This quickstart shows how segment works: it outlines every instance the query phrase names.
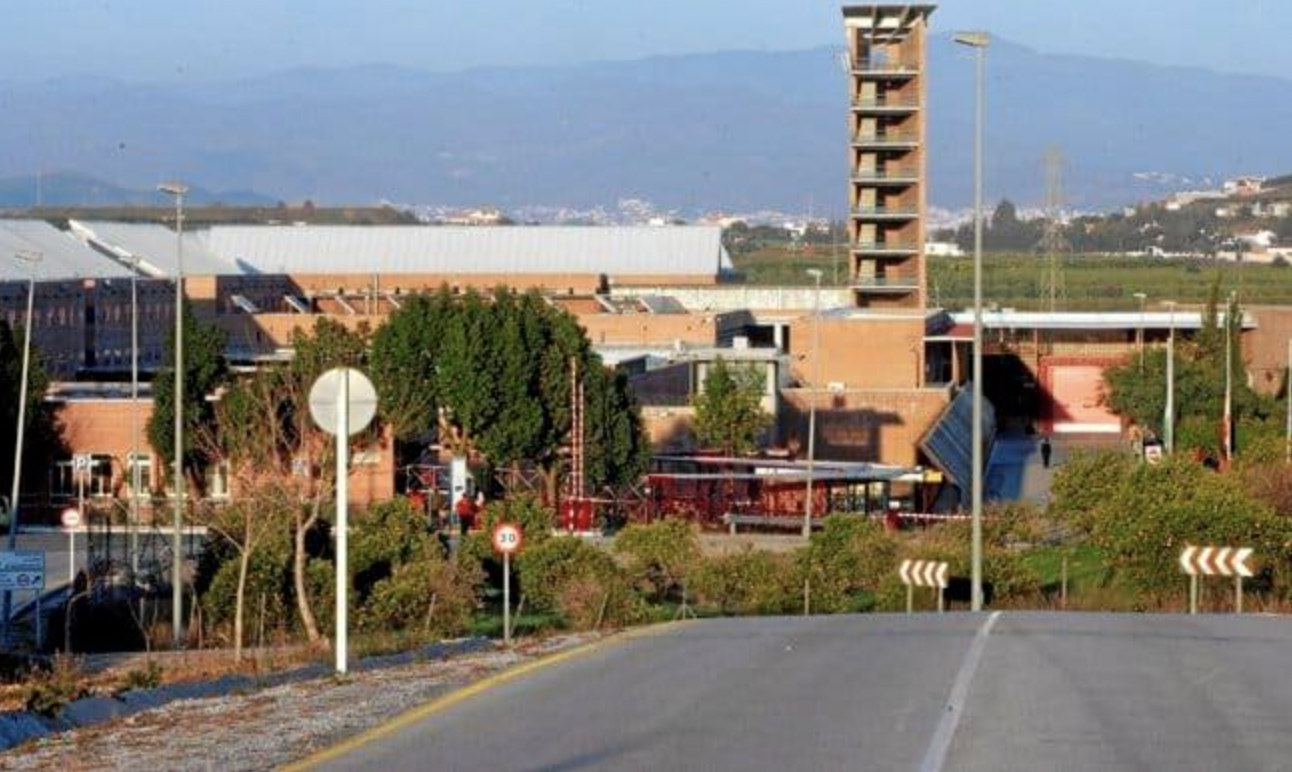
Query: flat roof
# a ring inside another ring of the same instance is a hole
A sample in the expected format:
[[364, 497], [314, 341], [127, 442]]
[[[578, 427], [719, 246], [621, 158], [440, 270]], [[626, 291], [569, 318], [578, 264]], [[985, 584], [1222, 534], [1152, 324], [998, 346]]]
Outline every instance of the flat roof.
[[[1007, 311], [984, 311], [983, 316], [984, 329], [1025, 329], [1048, 330], [1137, 330], [1141, 329], [1164, 330], [1199, 330], [1203, 323], [1203, 313], [1197, 311], [1153, 312], [1025, 312]], [[950, 314], [954, 332], [966, 326], [972, 328], [974, 317], [972, 312], [964, 311]], [[1243, 324], [1244, 329], [1254, 329], [1257, 325], [1253, 316], [1244, 313]], [[1218, 314], [1218, 323], [1223, 324], [1224, 312]]]
[[707, 226], [615, 227], [587, 226], [406, 226], [213, 226], [208, 233], [207, 248], [247, 273], [296, 274], [358, 273], [362, 274], [553, 275], [605, 275], [613, 277], [651, 276], [679, 276], [716, 277], [733, 269], [719, 228]]

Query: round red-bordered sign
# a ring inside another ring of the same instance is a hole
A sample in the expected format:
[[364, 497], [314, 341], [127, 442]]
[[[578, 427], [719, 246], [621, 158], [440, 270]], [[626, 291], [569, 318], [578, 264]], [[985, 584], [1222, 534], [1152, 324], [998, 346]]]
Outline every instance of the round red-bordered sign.
[[70, 529], [78, 527], [81, 522], [81, 513], [75, 508], [69, 508], [64, 510], [61, 514], [60, 520], [63, 527]]
[[523, 537], [520, 529], [517, 525], [509, 523], [500, 523], [493, 528], [492, 535], [492, 545], [495, 551], [504, 554], [508, 554], [516, 552], [522, 547]]

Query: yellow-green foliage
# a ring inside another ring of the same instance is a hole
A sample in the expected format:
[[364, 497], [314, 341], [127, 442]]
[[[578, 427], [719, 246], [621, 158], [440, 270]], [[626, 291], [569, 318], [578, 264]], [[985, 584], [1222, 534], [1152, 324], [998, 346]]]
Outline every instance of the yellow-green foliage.
[[707, 559], [698, 569], [691, 584], [692, 592], [699, 603], [713, 607], [720, 613], [742, 615], [787, 613], [801, 607], [801, 583], [795, 565], [794, 557], [747, 549], [741, 552]]
[[700, 553], [697, 528], [691, 524], [674, 518], [645, 525], [630, 525], [617, 535], [614, 549], [623, 560], [631, 582], [647, 599], [657, 602], [664, 601], [677, 594], [700, 560]]

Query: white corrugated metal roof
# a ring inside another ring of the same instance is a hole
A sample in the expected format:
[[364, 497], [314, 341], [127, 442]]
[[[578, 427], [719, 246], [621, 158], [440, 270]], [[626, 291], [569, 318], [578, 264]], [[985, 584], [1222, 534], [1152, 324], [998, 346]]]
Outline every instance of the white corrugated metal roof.
[[[1164, 329], [1196, 330], [1202, 327], [1203, 314], [1197, 311], [1151, 312], [1045, 312], [983, 311], [983, 327], [990, 329], [1111, 330]], [[951, 315], [956, 325], [973, 325], [973, 312], [960, 312]], [[1243, 327], [1254, 328], [1256, 323], [1250, 315], [1244, 314]], [[1223, 309], [1218, 315], [1222, 321], [1224, 314]]]
[[[142, 274], [156, 278], [172, 277], [176, 271], [177, 250], [176, 233], [164, 225], [97, 221], [71, 221], [71, 230], [77, 237], [117, 256], [124, 265], [131, 265], [137, 257]], [[184, 233], [184, 272], [186, 276], [234, 275], [244, 273], [233, 262], [223, 259], [208, 248], [205, 231]]]
[[[129, 277], [129, 271], [98, 254], [68, 233], [64, 232], [41, 220], [0, 219], [0, 281], [27, 280], [34, 273], [37, 280], [46, 281], [80, 279], [119, 278]], [[13, 255], [21, 250], [40, 253], [40, 260], [32, 264], [16, 259]]]
[[714, 276], [731, 267], [718, 228], [701, 226], [652, 227], [538, 226], [470, 227], [408, 226], [214, 226], [208, 234], [208, 248], [248, 272], [300, 274], [342, 273], [427, 274], [592, 274], [614, 276]]

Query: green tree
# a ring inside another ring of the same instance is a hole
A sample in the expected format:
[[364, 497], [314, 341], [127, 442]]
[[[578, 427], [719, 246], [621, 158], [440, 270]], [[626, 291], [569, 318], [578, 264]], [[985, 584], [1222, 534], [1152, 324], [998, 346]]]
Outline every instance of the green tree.
[[[24, 444], [24, 491], [31, 491], [31, 480], [37, 479], [60, 444], [54, 414], [48, 403], [44, 401], [49, 381], [38, 350], [33, 346], [30, 360]], [[23, 335], [21, 328], [14, 330], [4, 321], [0, 321], [0, 439], [0, 496], [9, 497], [12, 484], [14, 439], [16, 431], [21, 380]]]
[[723, 358], [718, 358], [708, 370], [700, 394], [694, 399], [696, 436], [703, 445], [715, 448], [728, 455], [745, 455], [756, 449], [759, 436], [770, 424], [771, 419], [762, 406], [764, 387], [757, 371], [729, 366]]
[[[322, 639], [310, 600], [308, 536], [315, 528], [335, 487], [334, 440], [314, 424], [308, 408], [309, 392], [318, 377], [331, 368], [343, 366], [362, 368], [366, 361], [367, 327], [353, 331], [329, 318], [319, 318], [309, 333], [298, 329], [292, 333], [293, 361], [280, 367], [268, 367], [232, 384], [218, 404], [216, 430], [196, 434], [206, 438], [207, 455], [224, 454], [242, 488], [254, 489], [273, 479], [293, 488], [288, 496], [296, 504], [292, 509], [294, 539], [292, 575], [299, 616], [310, 642]], [[352, 442], [371, 441], [371, 431]]]
[[620, 372], [603, 368], [595, 357], [585, 380], [586, 477], [590, 491], [601, 491], [608, 487], [615, 489], [635, 483], [648, 469], [652, 450], [642, 425], [639, 407], [631, 392], [627, 376]]
[[[190, 482], [201, 488], [204, 483], [206, 469], [211, 461], [210, 448], [199, 442], [199, 438], [212, 433], [215, 421], [215, 406], [209, 397], [228, 381], [229, 371], [225, 357], [226, 335], [218, 327], [200, 322], [194, 315], [190, 303], [183, 304], [184, 322], [184, 381], [183, 425], [184, 429], [183, 469]], [[153, 409], [147, 425], [148, 440], [170, 471], [174, 466], [175, 366], [175, 339], [173, 329], [166, 339], [163, 365], [153, 380]]]

